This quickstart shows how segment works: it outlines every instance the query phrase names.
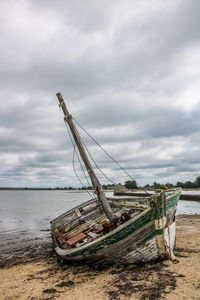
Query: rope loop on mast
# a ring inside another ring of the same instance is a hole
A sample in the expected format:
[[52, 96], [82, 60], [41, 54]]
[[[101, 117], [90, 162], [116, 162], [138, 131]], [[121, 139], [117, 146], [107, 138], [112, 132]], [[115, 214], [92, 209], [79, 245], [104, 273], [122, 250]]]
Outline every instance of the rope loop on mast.
[[68, 120], [71, 120], [73, 118], [71, 114], [68, 114], [68, 115], [64, 117], [64, 121], [68, 122]]

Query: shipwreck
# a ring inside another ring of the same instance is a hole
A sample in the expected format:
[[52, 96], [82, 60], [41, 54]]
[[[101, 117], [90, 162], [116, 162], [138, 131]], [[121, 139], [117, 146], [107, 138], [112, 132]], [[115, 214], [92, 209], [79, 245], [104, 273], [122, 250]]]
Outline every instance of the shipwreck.
[[51, 221], [51, 233], [53, 242], [53, 246], [58, 256], [62, 259], [70, 261], [83, 261], [89, 263], [116, 263], [114, 262], [126, 263], [145, 262], [159, 258], [167, 259], [165, 258], [175, 259], [173, 251], [175, 243], [175, 238], [176, 210], [181, 192], [181, 188], [157, 191], [151, 195], [147, 193], [142, 197], [131, 196], [115, 197], [106, 197], [101, 185], [93, 169], [84, 144], [75, 125], [74, 119], [68, 110], [61, 94], [58, 92], [57, 97], [64, 114], [64, 121], [68, 126], [74, 149], [77, 147], [90, 179], [96, 196], [84, 203], [64, 213], [60, 216]]

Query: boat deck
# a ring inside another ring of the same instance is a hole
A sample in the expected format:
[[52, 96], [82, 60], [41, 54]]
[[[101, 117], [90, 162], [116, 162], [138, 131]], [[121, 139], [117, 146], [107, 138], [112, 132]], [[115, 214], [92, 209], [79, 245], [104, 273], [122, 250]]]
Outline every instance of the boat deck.
[[64, 249], [69, 249], [77, 248], [98, 238], [108, 233], [122, 224], [135, 217], [139, 215], [145, 209], [149, 207], [147, 203], [148, 199], [147, 198], [141, 199], [136, 199], [131, 198], [132, 201], [128, 201], [131, 199], [116, 199], [108, 198], [111, 207], [114, 215], [112, 222], [109, 222], [104, 213], [101, 207], [96, 199], [91, 200], [77, 207], [62, 215], [56, 219], [52, 221], [52, 235], [55, 246]]

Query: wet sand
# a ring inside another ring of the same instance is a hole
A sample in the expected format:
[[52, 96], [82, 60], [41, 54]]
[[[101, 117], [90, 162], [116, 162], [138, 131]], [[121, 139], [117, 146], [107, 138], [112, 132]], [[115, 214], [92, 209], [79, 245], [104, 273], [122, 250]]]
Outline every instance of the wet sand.
[[134, 299], [143, 300], [164, 299], [168, 300], [187, 299], [200, 299], [200, 215], [188, 216], [190, 215], [180, 215], [177, 219], [177, 236], [176, 249], [175, 253], [179, 262], [175, 264], [170, 261], [159, 261], [136, 265], [122, 266], [118, 265], [103, 267], [94, 267], [86, 265], [74, 264], [59, 265], [56, 258], [51, 252], [51, 242], [38, 239], [9, 244], [3, 247], [0, 254], [0, 281], [1, 299], [68, 299], [72, 300], [87, 299], [106, 299], [113, 300]]

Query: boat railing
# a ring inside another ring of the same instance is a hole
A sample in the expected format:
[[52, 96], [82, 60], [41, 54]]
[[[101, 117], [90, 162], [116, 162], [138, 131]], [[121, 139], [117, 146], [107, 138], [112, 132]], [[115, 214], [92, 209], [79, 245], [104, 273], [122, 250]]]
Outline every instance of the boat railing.
[[177, 194], [177, 195], [181, 193], [182, 189], [181, 187], [175, 187], [177, 188], [167, 189], [169, 190], [164, 190], [164, 193], [166, 197], [173, 195], [173, 196]]
[[100, 207], [100, 205], [97, 199], [96, 198], [92, 198], [94, 199], [88, 200], [88, 201], [77, 206], [59, 216], [51, 221], [51, 223], [56, 223], [59, 219], [59, 221], [66, 218], [66, 217], [71, 215], [76, 212], [74, 211], [78, 209], [84, 208], [94, 203], [96, 203], [96, 207]]

